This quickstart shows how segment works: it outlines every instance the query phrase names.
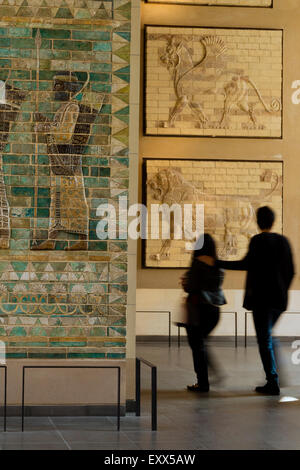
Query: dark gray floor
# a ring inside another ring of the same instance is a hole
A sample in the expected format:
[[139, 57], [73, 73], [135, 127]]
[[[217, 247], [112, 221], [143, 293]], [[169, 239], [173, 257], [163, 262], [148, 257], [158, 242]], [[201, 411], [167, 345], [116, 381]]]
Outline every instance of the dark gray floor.
[[[156, 449], [183, 449], [187, 450], [206, 449], [300, 449], [300, 401], [292, 402], [279, 402], [279, 397], [270, 397], [258, 396], [252, 391], [255, 385], [264, 382], [256, 346], [251, 344], [246, 350], [242, 346], [237, 349], [230, 343], [216, 343], [211, 346], [227, 377], [223, 383], [212, 387], [212, 392], [204, 395], [194, 394], [185, 390], [186, 384], [193, 383], [194, 379], [190, 350], [185, 343], [179, 350], [175, 344], [169, 349], [166, 344], [138, 344], [137, 355], [158, 365], [158, 432], [150, 431], [150, 395], [147, 389], [150, 385], [150, 369], [142, 368], [143, 387], [142, 416], [138, 418], [131, 414], [121, 418], [121, 432], [116, 432], [116, 417], [64, 417], [26, 418], [26, 432], [20, 433], [20, 418], [8, 418], [8, 433], [0, 433], [0, 450], [23, 449], [91, 449], [119, 450]], [[292, 396], [300, 399], [300, 366], [293, 365], [291, 361], [292, 350], [290, 343], [284, 343], [282, 349], [286, 375], [286, 385], [282, 390], [282, 396]]]

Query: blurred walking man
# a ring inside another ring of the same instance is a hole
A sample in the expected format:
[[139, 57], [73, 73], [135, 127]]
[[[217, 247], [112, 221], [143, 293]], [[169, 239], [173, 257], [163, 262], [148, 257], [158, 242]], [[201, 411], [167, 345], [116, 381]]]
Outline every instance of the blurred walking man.
[[271, 231], [275, 218], [274, 212], [269, 207], [265, 206], [258, 209], [257, 214], [257, 223], [261, 233], [253, 237], [250, 242], [248, 252], [244, 259], [237, 261], [218, 261], [218, 266], [225, 269], [234, 270], [247, 270], [247, 279], [243, 307], [248, 310], [252, 310], [261, 360], [266, 374], [267, 384], [256, 388], [256, 392], [269, 395], [280, 395], [279, 379], [272, 335], [272, 330], [281, 313], [286, 310], [288, 299], [288, 290], [294, 275], [294, 267], [292, 254], [289, 242], [286, 237]]

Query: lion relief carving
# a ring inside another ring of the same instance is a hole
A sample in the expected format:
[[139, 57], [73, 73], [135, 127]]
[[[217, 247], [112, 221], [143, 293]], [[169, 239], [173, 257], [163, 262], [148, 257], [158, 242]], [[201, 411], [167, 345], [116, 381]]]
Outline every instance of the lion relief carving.
[[[202, 50], [202, 57], [194, 62], [191, 45], [179, 35], [168, 35], [160, 35], [167, 41], [164, 51], [160, 56], [160, 61], [167, 69], [171, 78], [175, 95], [175, 102], [169, 113], [169, 119], [165, 122], [160, 122], [159, 127], [174, 127], [177, 119], [185, 108], [189, 109], [196, 119], [198, 128], [222, 128], [227, 129], [231, 128], [230, 117], [236, 109], [249, 117], [248, 123], [244, 123], [244, 127], [248, 129], [265, 129], [264, 124], [259, 123], [257, 117], [258, 112], [255, 108], [258, 103], [267, 114], [277, 114], [281, 109], [281, 100], [276, 97], [271, 98], [270, 103], [266, 102], [254, 81], [241, 69], [227, 69], [225, 54], [227, 50], [226, 44], [220, 37], [213, 35], [206, 35], [199, 39]], [[217, 121], [212, 122], [208, 116], [199, 95], [219, 95], [224, 100], [221, 114]], [[255, 96], [257, 101], [249, 100], [249, 96]], [[211, 83], [207, 88], [202, 82]]]

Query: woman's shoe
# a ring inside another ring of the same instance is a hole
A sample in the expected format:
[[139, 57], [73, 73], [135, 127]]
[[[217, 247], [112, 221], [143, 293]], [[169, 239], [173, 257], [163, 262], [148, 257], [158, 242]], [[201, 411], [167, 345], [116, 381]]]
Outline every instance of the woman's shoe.
[[187, 388], [188, 391], [199, 392], [200, 392], [204, 393], [209, 391], [209, 385], [205, 385], [196, 384], [192, 385], [188, 385]]

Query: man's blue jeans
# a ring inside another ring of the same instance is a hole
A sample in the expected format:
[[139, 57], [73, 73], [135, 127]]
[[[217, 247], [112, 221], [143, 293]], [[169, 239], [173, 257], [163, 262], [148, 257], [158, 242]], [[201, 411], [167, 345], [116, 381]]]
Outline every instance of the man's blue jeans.
[[278, 364], [276, 360], [275, 343], [274, 339], [272, 337], [272, 330], [282, 312], [282, 311], [277, 309], [264, 307], [253, 309], [253, 316], [259, 350], [264, 370], [266, 374], [266, 380], [270, 382], [274, 381], [278, 382]]

